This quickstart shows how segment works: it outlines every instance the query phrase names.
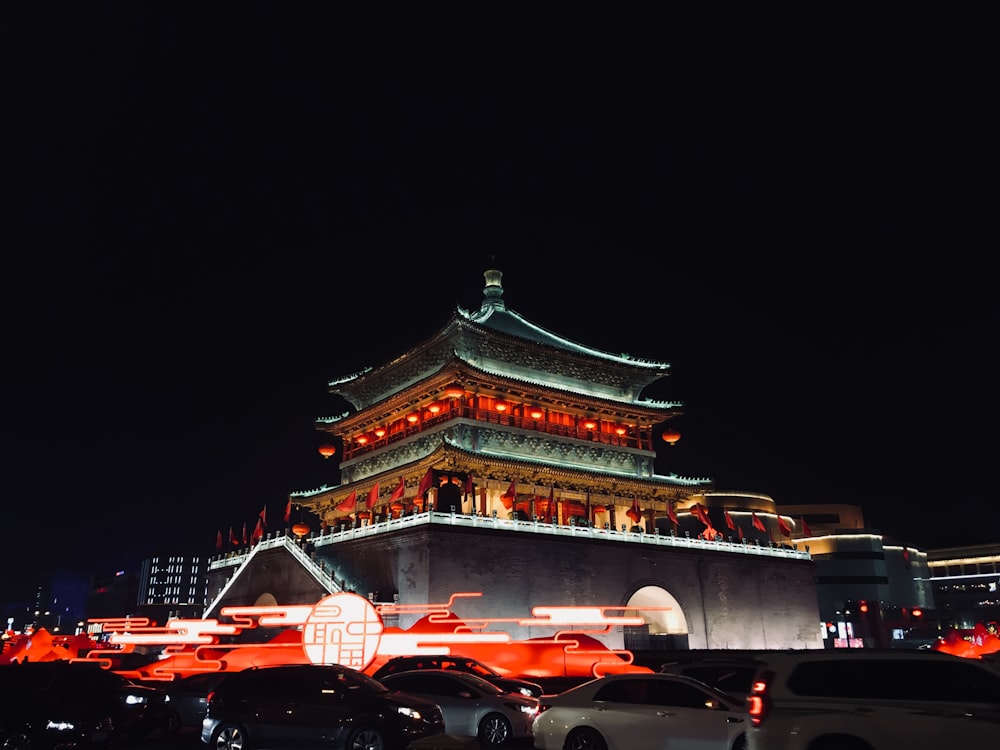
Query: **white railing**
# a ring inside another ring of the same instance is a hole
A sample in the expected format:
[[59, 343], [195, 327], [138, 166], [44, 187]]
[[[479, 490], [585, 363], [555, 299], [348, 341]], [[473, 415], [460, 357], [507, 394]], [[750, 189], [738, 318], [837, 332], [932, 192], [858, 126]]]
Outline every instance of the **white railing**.
[[[698, 537], [681, 536], [618, 530], [588, 526], [560, 525], [536, 521], [505, 519], [497, 517], [433, 511], [424, 512], [376, 522], [359, 527], [308, 535], [305, 540], [315, 548], [376, 536], [408, 528], [430, 524], [546, 535], [565, 538], [596, 539], [632, 544], [692, 549], [724, 553], [783, 558], [810, 559], [809, 551], [778, 545], [762, 545], [755, 541], [711, 541]], [[279, 533], [277, 537], [262, 540], [254, 547], [253, 551], [283, 546], [295, 549], [308, 562], [316, 566], [292, 539]], [[252, 551], [238, 551], [210, 560], [209, 570], [245, 564]], [[334, 585], [336, 580], [327, 576]]]

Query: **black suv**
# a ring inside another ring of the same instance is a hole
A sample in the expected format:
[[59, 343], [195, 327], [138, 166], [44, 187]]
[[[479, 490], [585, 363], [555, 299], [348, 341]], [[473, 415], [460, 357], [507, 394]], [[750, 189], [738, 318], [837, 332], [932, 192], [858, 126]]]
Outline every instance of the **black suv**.
[[471, 673], [495, 685], [502, 690], [537, 698], [542, 695], [542, 687], [536, 683], [503, 675], [487, 665], [472, 658], [454, 655], [423, 655], [419, 656], [402, 656], [391, 658], [371, 675], [377, 680], [384, 676], [401, 672], [423, 669], [446, 669]]
[[[30, 735], [31, 731], [23, 726], [18, 731], [10, 705], [20, 704], [35, 717], [32, 721], [36, 726], [41, 715], [50, 731], [34, 743], [43, 746], [58, 736], [58, 729], [66, 724], [83, 723], [83, 735], [75, 740], [55, 742], [56, 746], [71, 747], [105, 742], [111, 733], [134, 740], [144, 738], [157, 729], [168, 735], [171, 728], [167, 725], [166, 696], [164, 691], [136, 684], [119, 675], [104, 669], [99, 664], [61, 661], [13, 664], [0, 666], [0, 690], [5, 704], [4, 731]], [[61, 711], [80, 718], [76, 721], [60, 722], [58, 718]]]
[[359, 671], [339, 665], [298, 664], [272, 667], [253, 667], [227, 675], [210, 694], [201, 733], [202, 742], [217, 750], [246, 750], [251, 747], [324, 747], [330, 750], [385, 750], [406, 748], [412, 741], [446, 732], [441, 709], [434, 703], [403, 692], [393, 691]]

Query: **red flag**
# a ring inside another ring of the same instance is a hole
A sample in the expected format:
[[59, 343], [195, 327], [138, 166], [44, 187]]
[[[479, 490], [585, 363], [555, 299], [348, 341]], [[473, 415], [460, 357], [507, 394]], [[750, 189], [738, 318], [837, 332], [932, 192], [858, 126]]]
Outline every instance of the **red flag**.
[[266, 507], [266, 503], [262, 510], [259, 514], [259, 519], [263, 527], [267, 528], [266, 527], [267, 522], [266, 517], [267, 505]]
[[235, 546], [239, 546], [239, 541], [234, 532], [232, 527], [230, 527], [229, 532], [229, 536], [231, 544]]
[[804, 516], [801, 519], [801, 530], [803, 535], [807, 537], [811, 537], [812, 535], [811, 529], [809, 527]]
[[708, 528], [712, 528], [712, 524], [710, 519], [707, 514], [705, 507], [698, 503], [693, 506], [693, 512], [702, 523]]
[[379, 493], [379, 484], [377, 481], [369, 492], [366, 502], [366, 508], [370, 510], [374, 509], [378, 501]]
[[509, 510], [512, 508], [516, 497], [516, 480], [512, 481], [507, 490], [500, 498], [505, 508]]
[[471, 471], [467, 476], [466, 482], [464, 490], [465, 497], [467, 498], [470, 494], [474, 496], [474, 476]]
[[242, 531], [242, 543], [245, 545], [248, 545], [247, 527], [246, 523], [244, 521]]
[[393, 491], [390, 499], [390, 503], [401, 500], [403, 498], [405, 491], [405, 481], [403, 476], [400, 476], [398, 485]]
[[642, 511], [638, 502], [637, 498], [634, 494], [631, 507], [626, 512], [626, 514], [634, 523], [638, 524], [642, 516]]
[[728, 510], [729, 509], [724, 509], [725, 520], [727, 527], [731, 530], [735, 530], [736, 528], [735, 524]]
[[776, 516], [779, 530], [783, 536], [787, 537], [791, 537], [791, 529], [781, 516], [778, 515]]
[[755, 512], [752, 512], [751, 518], [753, 527], [759, 531], [763, 532], [767, 531], [767, 529], [763, 522], [757, 517]]
[[217, 530], [216, 547], [217, 551], [222, 549], [223, 539], [221, 530]]
[[433, 484], [433, 469], [428, 469], [421, 481], [418, 487], [416, 497], [423, 498], [424, 494], [432, 488]]
[[264, 533], [263, 521], [261, 517], [258, 517], [254, 530], [251, 536], [251, 543], [255, 544], [263, 537]]
[[741, 526], [738, 529], [738, 537], [741, 542], [744, 538], [744, 532]]
[[355, 510], [357, 503], [356, 491], [352, 491], [347, 497], [335, 506], [335, 509], [341, 511], [352, 512]]
[[290, 521], [291, 514], [292, 510], [292, 503], [291, 498], [289, 498], [285, 510], [283, 518], [286, 523]]
[[670, 501], [667, 501], [667, 516], [674, 526], [677, 526], [679, 522], [675, 511], [673, 505]]

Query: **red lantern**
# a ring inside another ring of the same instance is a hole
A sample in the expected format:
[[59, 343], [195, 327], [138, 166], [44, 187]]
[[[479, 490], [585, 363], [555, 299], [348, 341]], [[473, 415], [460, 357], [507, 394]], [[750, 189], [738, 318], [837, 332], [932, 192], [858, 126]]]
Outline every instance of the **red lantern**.
[[594, 420], [586, 420], [582, 425], [588, 430], [594, 430], [598, 424]]
[[446, 388], [444, 392], [444, 396], [449, 399], [462, 399], [465, 395], [465, 389], [460, 383], [453, 383]]
[[498, 401], [495, 405], [495, 409], [499, 412], [507, 412], [508, 406], [504, 401]]
[[386, 434], [386, 430], [382, 427], [379, 427], [374, 430], [374, 433], [377, 438], [381, 438], [382, 437]]
[[321, 445], [318, 449], [318, 453], [326, 459], [330, 458], [332, 456], [336, 453], [336, 447], [329, 443]]
[[674, 445], [681, 437], [680, 433], [672, 431], [667, 431], [662, 434], [662, 439], [670, 445]]
[[532, 419], [537, 420], [541, 419], [545, 415], [541, 408], [533, 407], [529, 413], [529, 415]]
[[301, 538], [306, 535], [310, 532], [310, 526], [304, 523], [301, 522], [294, 524], [291, 530], [296, 536]]

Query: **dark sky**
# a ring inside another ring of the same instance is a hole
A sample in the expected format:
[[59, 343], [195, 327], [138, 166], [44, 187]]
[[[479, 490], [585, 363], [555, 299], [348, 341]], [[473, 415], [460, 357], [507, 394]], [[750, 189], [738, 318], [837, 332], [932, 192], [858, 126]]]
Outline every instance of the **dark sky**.
[[319, 458], [314, 420], [345, 408], [325, 387], [329, 380], [387, 360], [436, 331], [456, 307], [477, 308], [487, 266], [503, 270], [507, 306], [552, 330], [594, 347], [672, 362], [673, 374], [647, 395], [686, 402], [679, 444], [661, 451], [657, 470], [715, 479], [718, 488], [768, 493], [780, 504], [849, 502], [861, 505], [872, 528], [923, 547], [994, 541], [996, 307], [994, 274], [1000, 145], [997, 10], [937, 10], [931, 15], [813, 10], [794, 17], [775, 13], [577, 16], [456, 14], [349, 15], [324, 2], [190, 6], [50, 4], [17, 11], [4, 25], [3, 180], [4, 184], [2, 499], [5, 571], [0, 581], [0, 602], [28, 593], [56, 565], [100, 572], [128, 566], [167, 540], [213, 546], [217, 530], [252, 522], [264, 504], [276, 521], [289, 492], [339, 483], [336, 465]]

